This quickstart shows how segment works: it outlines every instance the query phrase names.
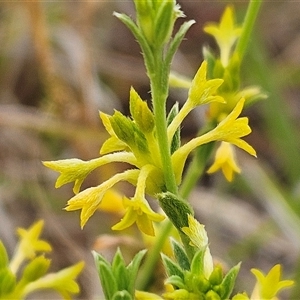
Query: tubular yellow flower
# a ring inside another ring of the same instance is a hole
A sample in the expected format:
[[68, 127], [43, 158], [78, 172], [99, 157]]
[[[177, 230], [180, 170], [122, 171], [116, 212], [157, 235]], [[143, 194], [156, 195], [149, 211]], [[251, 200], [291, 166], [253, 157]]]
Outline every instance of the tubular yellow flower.
[[98, 209], [105, 212], [114, 213], [118, 215], [123, 215], [125, 211], [122, 203], [123, 197], [119, 192], [114, 189], [109, 189], [104, 195], [100, 204], [98, 207]]
[[208, 133], [208, 135], [214, 135], [214, 140], [224, 141], [233, 144], [249, 153], [254, 156], [256, 156], [255, 150], [249, 144], [240, 138], [251, 133], [251, 129], [248, 123], [248, 118], [244, 117], [238, 118], [243, 108], [245, 100], [244, 98], [241, 98], [231, 113], [222, 121], [218, 125], [215, 129]]
[[147, 201], [143, 199], [138, 199], [134, 198], [132, 199], [124, 198], [124, 206], [126, 207], [126, 211], [125, 215], [119, 223], [115, 224], [112, 228], [114, 230], [122, 230], [129, 227], [136, 222], [137, 226], [138, 226], [139, 230], [148, 235], [154, 236], [154, 230], [153, 226], [152, 221], [159, 222], [163, 221], [165, 217], [164, 216], [154, 212], [150, 207]]
[[58, 188], [65, 184], [75, 181], [73, 189], [74, 193], [78, 193], [82, 183], [86, 177], [93, 169], [90, 163], [91, 162], [87, 162], [74, 158], [71, 159], [54, 161], [50, 161], [42, 162], [45, 166], [54, 170], [61, 173], [57, 179], [55, 185], [56, 188]]
[[215, 79], [207, 80], [207, 62], [203, 61], [194, 78], [191, 83], [188, 98], [184, 105], [168, 127], [168, 140], [171, 141], [174, 134], [186, 116], [197, 106], [206, 104], [212, 102], [216, 102], [225, 103], [225, 100], [220, 96], [216, 94], [217, 90], [221, 85], [224, 81], [221, 79]]
[[132, 182], [136, 181], [140, 172], [139, 170], [128, 170], [126, 171], [115, 175], [106, 181], [99, 185], [95, 187], [88, 188], [73, 197], [67, 202], [67, 206], [64, 210], [72, 211], [81, 209], [81, 213], [80, 218], [81, 228], [83, 228], [87, 221], [92, 216], [99, 206], [104, 196], [108, 189], [109, 189], [117, 183], [121, 181], [128, 181]]
[[53, 289], [62, 295], [64, 299], [71, 299], [71, 295], [79, 293], [80, 288], [76, 280], [77, 277], [82, 270], [84, 266], [84, 262], [80, 262], [72, 266], [64, 269], [56, 273], [51, 273], [46, 275], [35, 281], [30, 283], [25, 287], [24, 292], [24, 296], [33, 292], [37, 290], [44, 289]]
[[44, 221], [40, 220], [32, 225], [30, 228], [26, 229], [22, 228], [18, 228], [17, 232], [20, 238], [20, 241], [18, 245], [14, 255], [10, 263], [10, 268], [13, 273], [16, 273], [18, 269], [24, 260], [28, 259], [32, 259], [36, 256], [36, 252], [48, 252], [52, 250], [51, 245], [45, 241], [40, 239], [40, 235], [44, 225]]
[[82, 183], [87, 176], [95, 169], [99, 167], [108, 163], [115, 162], [126, 162], [133, 165], [137, 164], [135, 157], [132, 153], [124, 152], [118, 152], [116, 153], [108, 154], [104, 156], [94, 159], [88, 161], [84, 161], [80, 159], [75, 158], [55, 161], [44, 161], [43, 164], [47, 167], [57, 172], [61, 173], [56, 181], [55, 187], [58, 188], [65, 184], [75, 181], [73, 191], [76, 195], [79, 191]]
[[245, 141], [240, 138], [247, 135], [252, 131], [248, 124], [248, 118], [244, 117], [238, 118], [243, 108], [244, 102], [245, 100], [242, 98], [237, 104], [231, 113], [212, 130], [205, 134], [195, 138], [188, 142], [173, 153], [172, 158], [172, 162], [178, 184], [180, 183], [184, 165], [187, 158], [190, 153], [196, 148], [204, 144], [214, 141], [224, 141], [235, 145], [244, 150], [250, 154], [256, 157], [256, 153], [252, 146], [251, 146]]
[[239, 173], [242, 171], [241, 170], [237, 164], [235, 157], [234, 149], [232, 145], [226, 142], [222, 142], [216, 152], [215, 159], [214, 163], [211, 166], [206, 172], [210, 174], [215, 172], [221, 169], [226, 179], [230, 182], [233, 180], [234, 173]]
[[290, 280], [282, 280], [280, 279], [281, 275], [281, 266], [282, 265], [278, 264], [271, 269], [267, 275], [264, 275], [260, 270], [256, 269], [252, 269], [251, 271], [255, 276], [257, 280], [257, 289], [255, 289], [253, 295], [252, 293], [251, 299], [255, 299], [260, 298], [258, 299], [275, 300], [276, 295], [282, 290], [282, 289], [290, 287], [294, 284], [294, 281]]
[[187, 102], [190, 102], [194, 107], [216, 101], [217, 102], [225, 103], [225, 100], [220, 96], [216, 94], [218, 89], [224, 81], [223, 79], [213, 79], [207, 80], [207, 61], [203, 61], [195, 76], [193, 80], [190, 88]]
[[235, 23], [235, 17], [234, 10], [232, 6], [227, 6], [222, 16], [219, 24], [215, 23], [209, 23], [204, 27], [204, 31], [214, 37], [220, 49], [220, 53], [221, 61], [224, 67], [228, 65], [232, 49], [233, 46], [241, 34], [242, 30], [242, 27], [236, 26]]
[[152, 221], [158, 222], [162, 221], [165, 217], [159, 214], [154, 212], [150, 207], [145, 197], [146, 182], [149, 175], [156, 168], [149, 164], [141, 168], [136, 186], [136, 189], [134, 197], [131, 200], [125, 197], [123, 201], [124, 206], [126, 209], [125, 215], [121, 221], [112, 227], [113, 230], [122, 230], [129, 227], [136, 222], [139, 229], [145, 234], [153, 236], [154, 232]]

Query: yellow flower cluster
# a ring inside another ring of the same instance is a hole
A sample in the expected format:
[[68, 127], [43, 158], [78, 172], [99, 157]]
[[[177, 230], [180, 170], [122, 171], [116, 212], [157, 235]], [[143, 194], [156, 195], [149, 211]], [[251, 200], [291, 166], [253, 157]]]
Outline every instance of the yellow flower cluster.
[[[70, 182], [74, 182], [74, 189], [75, 196], [68, 201], [66, 211], [81, 210], [81, 228], [85, 225], [88, 220], [100, 206], [105, 195], [114, 185], [121, 181], [126, 181], [137, 187], [134, 197], [124, 199], [125, 215], [121, 221], [111, 228], [115, 230], [120, 230], [128, 227], [136, 223], [141, 231], [149, 235], [154, 235], [153, 221], [158, 222], [163, 220], [164, 216], [153, 211], [145, 198], [145, 194], [155, 195], [164, 191], [165, 187], [163, 175], [163, 166], [161, 162], [160, 155], [154, 122], [154, 115], [145, 102], [140, 97], [133, 87], [130, 92], [130, 105], [131, 119], [117, 111], [111, 116], [100, 112], [100, 116], [104, 125], [110, 136], [103, 145], [100, 151], [101, 157], [88, 161], [83, 161], [79, 159], [72, 159], [44, 162], [44, 165], [60, 173], [56, 183], [56, 188]], [[180, 184], [183, 170], [188, 155], [197, 147], [215, 141], [220, 141], [235, 145], [255, 156], [255, 151], [248, 143], [240, 139], [251, 132], [247, 117], [239, 117], [244, 105], [244, 99], [241, 99], [231, 113], [225, 118], [212, 130], [191, 140], [182, 146], [177, 146], [172, 151], [172, 165], [178, 185]], [[213, 102], [225, 102], [224, 98], [218, 95], [217, 91], [224, 80], [218, 79], [207, 80], [207, 62], [203, 61], [190, 86], [188, 99], [179, 111], [170, 121], [168, 128], [168, 141], [171, 149], [174, 137], [188, 113], [197, 106]], [[95, 169], [110, 162], [126, 162], [135, 168], [116, 174], [96, 187], [91, 187], [79, 192], [83, 180]], [[237, 172], [238, 168], [234, 163], [233, 156], [227, 148], [226, 159], [220, 158], [210, 170], [222, 168], [229, 179], [232, 177], [232, 170]], [[220, 157], [224, 156], [225, 147], [221, 152]], [[111, 206], [115, 205], [112, 198]]]

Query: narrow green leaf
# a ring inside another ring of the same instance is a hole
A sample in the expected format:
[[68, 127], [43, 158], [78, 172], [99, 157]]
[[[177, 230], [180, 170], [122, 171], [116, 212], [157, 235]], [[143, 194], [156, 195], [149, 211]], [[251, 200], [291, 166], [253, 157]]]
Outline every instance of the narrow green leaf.
[[160, 6], [158, 11], [156, 17], [155, 15], [154, 36], [155, 37], [154, 42], [157, 47], [161, 46], [168, 42], [170, 38], [173, 28], [175, 19], [174, 16], [174, 5], [173, 1], [168, 1], [161, 5]]
[[117, 284], [112, 271], [110, 267], [105, 264], [104, 262], [100, 261], [98, 265], [98, 271], [101, 283], [106, 300], [111, 300], [114, 294], [118, 291]]
[[204, 270], [204, 257], [206, 249], [207, 248], [204, 248], [197, 251], [192, 260], [191, 265], [191, 273], [194, 274], [203, 274]]
[[98, 273], [99, 278], [101, 282], [102, 287], [105, 297], [106, 300], [110, 300], [114, 294], [118, 291], [116, 281], [114, 277], [110, 263], [101, 255], [95, 251], [92, 251], [92, 252], [96, 266]]
[[241, 263], [238, 264], [229, 270], [229, 271], [225, 276], [221, 284], [221, 285], [224, 289], [224, 291], [222, 295], [221, 296], [222, 299], [229, 299], [235, 285], [235, 283], [240, 267]]
[[129, 277], [128, 272], [124, 264], [122, 262], [113, 269], [114, 276], [115, 274], [115, 279], [117, 283], [118, 289], [119, 291], [123, 290], [127, 290], [128, 289]]
[[114, 273], [114, 268], [115, 270], [118, 266], [122, 265], [125, 269], [125, 264], [123, 256], [119, 247], [116, 252], [111, 265], [112, 266], [112, 270]]
[[2, 268], [6, 268], [9, 262], [7, 252], [5, 247], [1, 240], [0, 241], [0, 271]]
[[136, 254], [132, 260], [127, 267], [129, 279], [128, 288], [127, 287], [128, 292], [132, 295], [134, 295], [135, 282], [141, 262], [147, 250], [145, 249], [146, 250], [142, 250]]
[[0, 299], [4, 299], [3, 296], [10, 294], [15, 289], [16, 285], [16, 279], [14, 275], [10, 270], [9, 268], [2, 268], [0, 271]]
[[189, 259], [184, 249], [175, 239], [171, 239], [171, 242], [175, 258], [178, 263], [183, 270], [190, 270], [190, 264]]
[[183, 281], [184, 278], [184, 273], [182, 269], [181, 269], [179, 265], [172, 261], [169, 257], [162, 253], [161, 255], [163, 263], [165, 267], [167, 273], [169, 277], [173, 275], [179, 276]]
[[169, 46], [166, 56], [165, 61], [167, 66], [171, 64], [173, 57], [176, 52], [186, 33], [189, 29], [195, 22], [194, 20], [189, 20], [191, 21], [184, 22], [181, 26], [177, 33], [175, 35]]
[[[171, 146], [171, 154], [172, 154], [179, 148], [181, 144], [180, 131], [180, 127], [178, 127], [172, 139]], [[167, 122], [168, 126], [169, 125], [178, 113], [179, 109], [179, 106], [177, 101], [173, 106], [168, 115]]]
[[184, 281], [180, 276], [176, 275], [171, 275], [173, 276], [168, 277], [165, 282], [165, 284], [171, 284], [176, 288], [183, 289], [187, 289], [187, 287], [184, 282]]
[[114, 12], [113, 15], [115, 16], [127, 26], [134, 36], [142, 49], [146, 65], [148, 70], [154, 70], [155, 66], [152, 50], [147, 40], [144, 36], [140, 29], [133, 21], [130, 17], [125, 14]]

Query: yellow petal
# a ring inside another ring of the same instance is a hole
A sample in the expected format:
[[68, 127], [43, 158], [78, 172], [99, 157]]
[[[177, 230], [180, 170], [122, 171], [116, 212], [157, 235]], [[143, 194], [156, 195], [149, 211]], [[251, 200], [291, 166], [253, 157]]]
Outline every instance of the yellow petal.
[[215, 156], [215, 160], [212, 166], [208, 169], [207, 173], [211, 174], [221, 169], [225, 177], [229, 182], [232, 181], [234, 173], [239, 173], [242, 171], [241, 170], [237, 164], [236, 161], [233, 147], [228, 143], [223, 141], [217, 150]]
[[113, 189], [109, 189], [104, 195], [100, 204], [98, 207], [99, 210], [106, 212], [119, 214], [123, 215], [125, 211], [123, 204], [123, 195], [120, 194], [120, 193]]

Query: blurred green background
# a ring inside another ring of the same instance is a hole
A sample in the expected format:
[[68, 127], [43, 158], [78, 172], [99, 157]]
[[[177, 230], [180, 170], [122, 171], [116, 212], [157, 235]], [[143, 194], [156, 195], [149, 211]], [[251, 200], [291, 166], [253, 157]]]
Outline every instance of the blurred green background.
[[[99, 119], [98, 110], [111, 114], [115, 108], [128, 113], [128, 97], [130, 86], [134, 86], [144, 99], [149, 99], [149, 85], [138, 45], [125, 26], [112, 16], [113, 11], [124, 12], [134, 17], [133, 4], [129, 1], [41, 1], [31, 2], [16, 1], [0, 3], [0, 237], [11, 254], [16, 242], [15, 229], [20, 226], [27, 227], [40, 218], [46, 219], [44, 237], [53, 244], [53, 271], [83, 259], [87, 260], [87, 266], [80, 279], [82, 287], [81, 299], [99, 299], [100, 287], [90, 252], [92, 248], [110, 255], [119, 244], [130, 252], [143, 247], [138, 236], [112, 235], [110, 228], [120, 217], [98, 211], [83, 230], [79, 230], [79, 213], [68, 213], [62, 210], [72, 193], [71, 184], [56, 191], [54, 185], [57, 174], [43, 167], [41, 161], [75, 157], [89, 159], [98, 156], [101, 144], [107, 136]], [[254, 281], [248, 270], [254, 266], [267, 272], [276, 262], [283, 265], [285, 276], [296, 279], [296, 284], [292, 293], [282, 294], [287, 299], [299, 299], [300, 291], [300, 174], [300, 99], [300, 4], [293, 1], [266, 1], [262, 6], [242, 67], [242, 82], [244, 86], [253, 84], [261, 86], [268, 94], [268, 98], [247, 109], [253, 131], [247, 139], [257, 151], [258, 159], [249, 158], [238, 151], [238, 158], [244, 171], [229, 185], [221, 175], [204, 176], [191, 198], [199, 220], [205, 224], [209, 235], [212, 254], [230, 266], [243, 260], [238, 286], [240, 290], [251, 291]], [[188, 19], [196, 19], [196, 23], [187, 34], [173, 63], [173, 70], [192, 77], [202, 61], [202, 46], [207, 45], [216, 49], [213, 39], [202, 32], [203, 25], [209, 21], [218, 21], [227, 1], [179, 1]], [[201, 110], [189, 117], [183, 128], [184, 138], [191, 138], [201, 124]], [[111, 167], [105, 167], [90, 176], [84, 186], [95, 185], [114, 172]], [[247, 8], [247, 1], [233, 1], [240, 22]], [[170, 103], [185, 101], [185, 94], [171, 89]], [[120, 186], [120, 191], [131, 190], [127, 185]], [[119, 165], [113, 168], [123, 168]]]

